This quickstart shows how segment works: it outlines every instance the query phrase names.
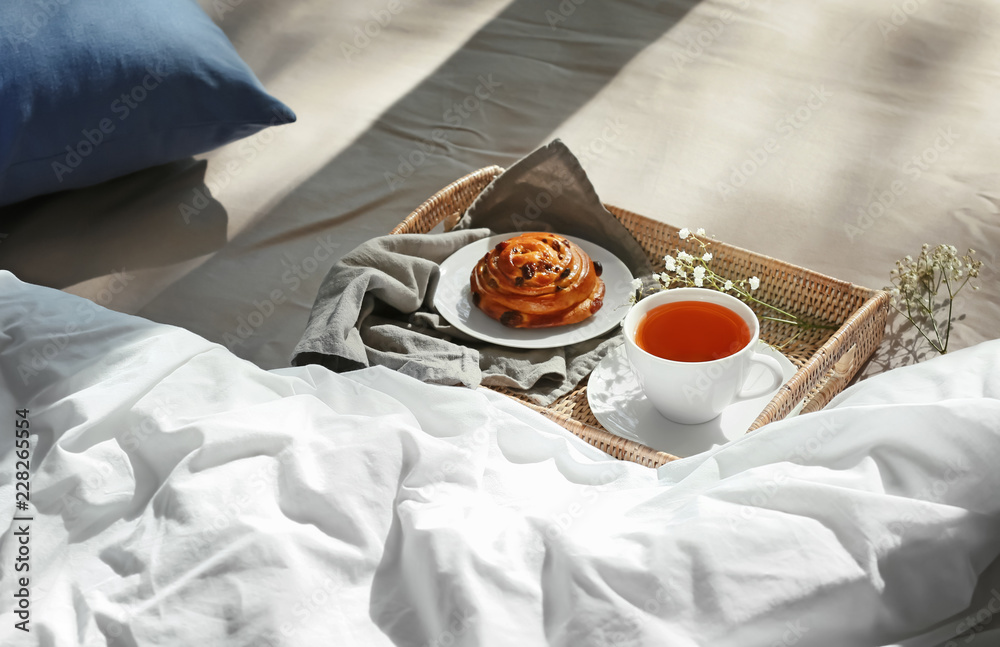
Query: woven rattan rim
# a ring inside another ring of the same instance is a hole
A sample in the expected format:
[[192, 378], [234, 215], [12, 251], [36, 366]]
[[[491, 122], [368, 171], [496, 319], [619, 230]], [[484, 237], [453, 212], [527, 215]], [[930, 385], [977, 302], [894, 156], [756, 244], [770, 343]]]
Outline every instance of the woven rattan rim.
[[[855, 285], [770, 257], [716, 241], [712, 243], [713, 269], [720, 274], [736, 276], [760, 275], [762, 295], [768, 301], [814, 321], [840, 327], [830, 331], [814, 331], [781, 351], [797, 366], [797, 371], [781, 388], [749, 428], [748, 433], [785, 417], [802, 402], [802, 413], [819, 410], [844, 388], [881, 342], [888, 316], [889, 298], [887, 293]], [[615, 458], [632, 461], [650, 467], [658, 467], [679, 457], [618, 436], [600, 426], [586, 403], [586, 381], [548, 407], [537, 406], [509, 389], [495, 389], [524, 403]], [[391, 234], [426, 233], [443, 222], [449, 229], [486, 186], [504, 171], [500, 166], [490, 166], [471, 173], [453, 182], [429, 198], [392, 230]], [[646, 252], [657, 271], [662, 268], [664, 254], [686, 248], [675, 227], [611, 205], [605, 205], [629, 230]], [[762, 326], [761, 337], [770, 343], [785, 339], [793, 332], [781, 324]]]

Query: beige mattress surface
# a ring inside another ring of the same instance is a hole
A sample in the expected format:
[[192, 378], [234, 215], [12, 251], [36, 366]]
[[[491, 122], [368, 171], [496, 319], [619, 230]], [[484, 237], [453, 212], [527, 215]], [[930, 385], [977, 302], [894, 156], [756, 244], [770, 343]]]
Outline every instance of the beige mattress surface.
[[[33, 200], [4, 210], [0, 265], [22, 278], [90, 297], [114, 309], [187, 328], [266, 368], [286, 366], [324, 274], [334, 260], [368, 238], [387, 232], [434, 191], [471, 170], [492, 164], [506, 165], [559, 136], [578, 154], [604, 201], [680, 226], [703, 227], [722, 240], [870, 287], [885, 286], [895, 258], [916, 253], [924, 242], [975, 248], [984, 262], [981, 292], [961, 296], [962, 320], [955, 323], [953, 349], [997, 337], [1000, 314], [1000, 154], [1000, 5], [986, 0], [766, 0], [643, 2], [496, 0], [462, 3], [427, 0], [251, 0], [220, 2], [202, 1], [268, 89], [297, 112], [299, 120], [194, 159], [152, 169], [95, 188]], [[914, 361], [925, 352], [896, 322], [867, 373]]]

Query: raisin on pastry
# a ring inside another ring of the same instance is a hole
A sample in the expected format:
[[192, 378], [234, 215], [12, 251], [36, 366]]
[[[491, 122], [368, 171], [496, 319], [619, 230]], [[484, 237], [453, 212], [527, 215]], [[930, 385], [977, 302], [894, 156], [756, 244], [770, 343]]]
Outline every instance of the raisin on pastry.
[[533, 232], [519, 235], [499, 243], [482, 258], [473, 269], [470, 282], [474, 303], [490, 317], [511, 328], [539, 328], [566, 325], [583, 321], [598, 311], [603, 304], [605, 285], [600, 278], [601, 268], [578, 246], [562, 236], [543, 232]]

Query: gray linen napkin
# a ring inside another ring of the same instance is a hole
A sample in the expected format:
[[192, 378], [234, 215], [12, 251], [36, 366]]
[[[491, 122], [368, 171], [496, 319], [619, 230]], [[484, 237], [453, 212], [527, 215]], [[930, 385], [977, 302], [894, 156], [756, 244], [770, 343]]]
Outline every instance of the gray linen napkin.
[[579, 237], [599, 244], [623, 261], [635, 277], [651, 274], [651, 265], [644, 251], [631, 234], [603, 205], [579, 161], [560, 140], [556, 139], [520, 160], [483, 190], [454, 229], [487, 227], [496, 233], [546, 231]]
[[603, 207], [575, 157], [557, 140], [518, 162], [489, 185], [462, 218], [458, 229], [444, 234], [383, 236], [366, 242], [334, 264], [322, 284], [305, 331], [293, 354], [292, 365], [318, 363], [338, 372], [379, 364], [431, 383], [502, 386], [521, 390], [532, 401], [544, 407], [574, 388], [595, 367], [613, 345], [617, 329], [599, 337], [563, 348], [522, 350], [490, 345], [474, 340], [453, 328], [433, 310], [433, 297], [439, 276], [439, 264], [455, 251], [495, 232], [550, 230], [596, 241], [620, 257], [637, 276], [651, 272], [644, 253], [624, 227]]
[[476, 386], [481, 383], [478, 351], [449, 341], [444, 336], [448, 331], [437, 322], [437, 315], [410, 316], [425, 306], [437, 283], [440, 263], [457, 250], [490, 234], [485, 228], [435, 235], [408, 234], [384, 236], [367, 241], [335, 263], [321, 285], [305, 331], [294, 351], [292, 365], [317, 363], [339, 372], [375, 365], [383, 365], [428, 382]]

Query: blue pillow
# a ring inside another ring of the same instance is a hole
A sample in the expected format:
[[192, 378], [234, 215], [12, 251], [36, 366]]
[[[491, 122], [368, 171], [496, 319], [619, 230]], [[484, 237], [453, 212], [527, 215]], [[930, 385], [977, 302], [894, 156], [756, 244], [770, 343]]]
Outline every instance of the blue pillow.
[[49, 192], [95, 184], [140, 169], [200, 153], [253, 134], [269, 126], [292, 122], [296, 117], [288, 107], [267, 93], [224, 35], [193, 0], [0, 0], [0, 206]]

